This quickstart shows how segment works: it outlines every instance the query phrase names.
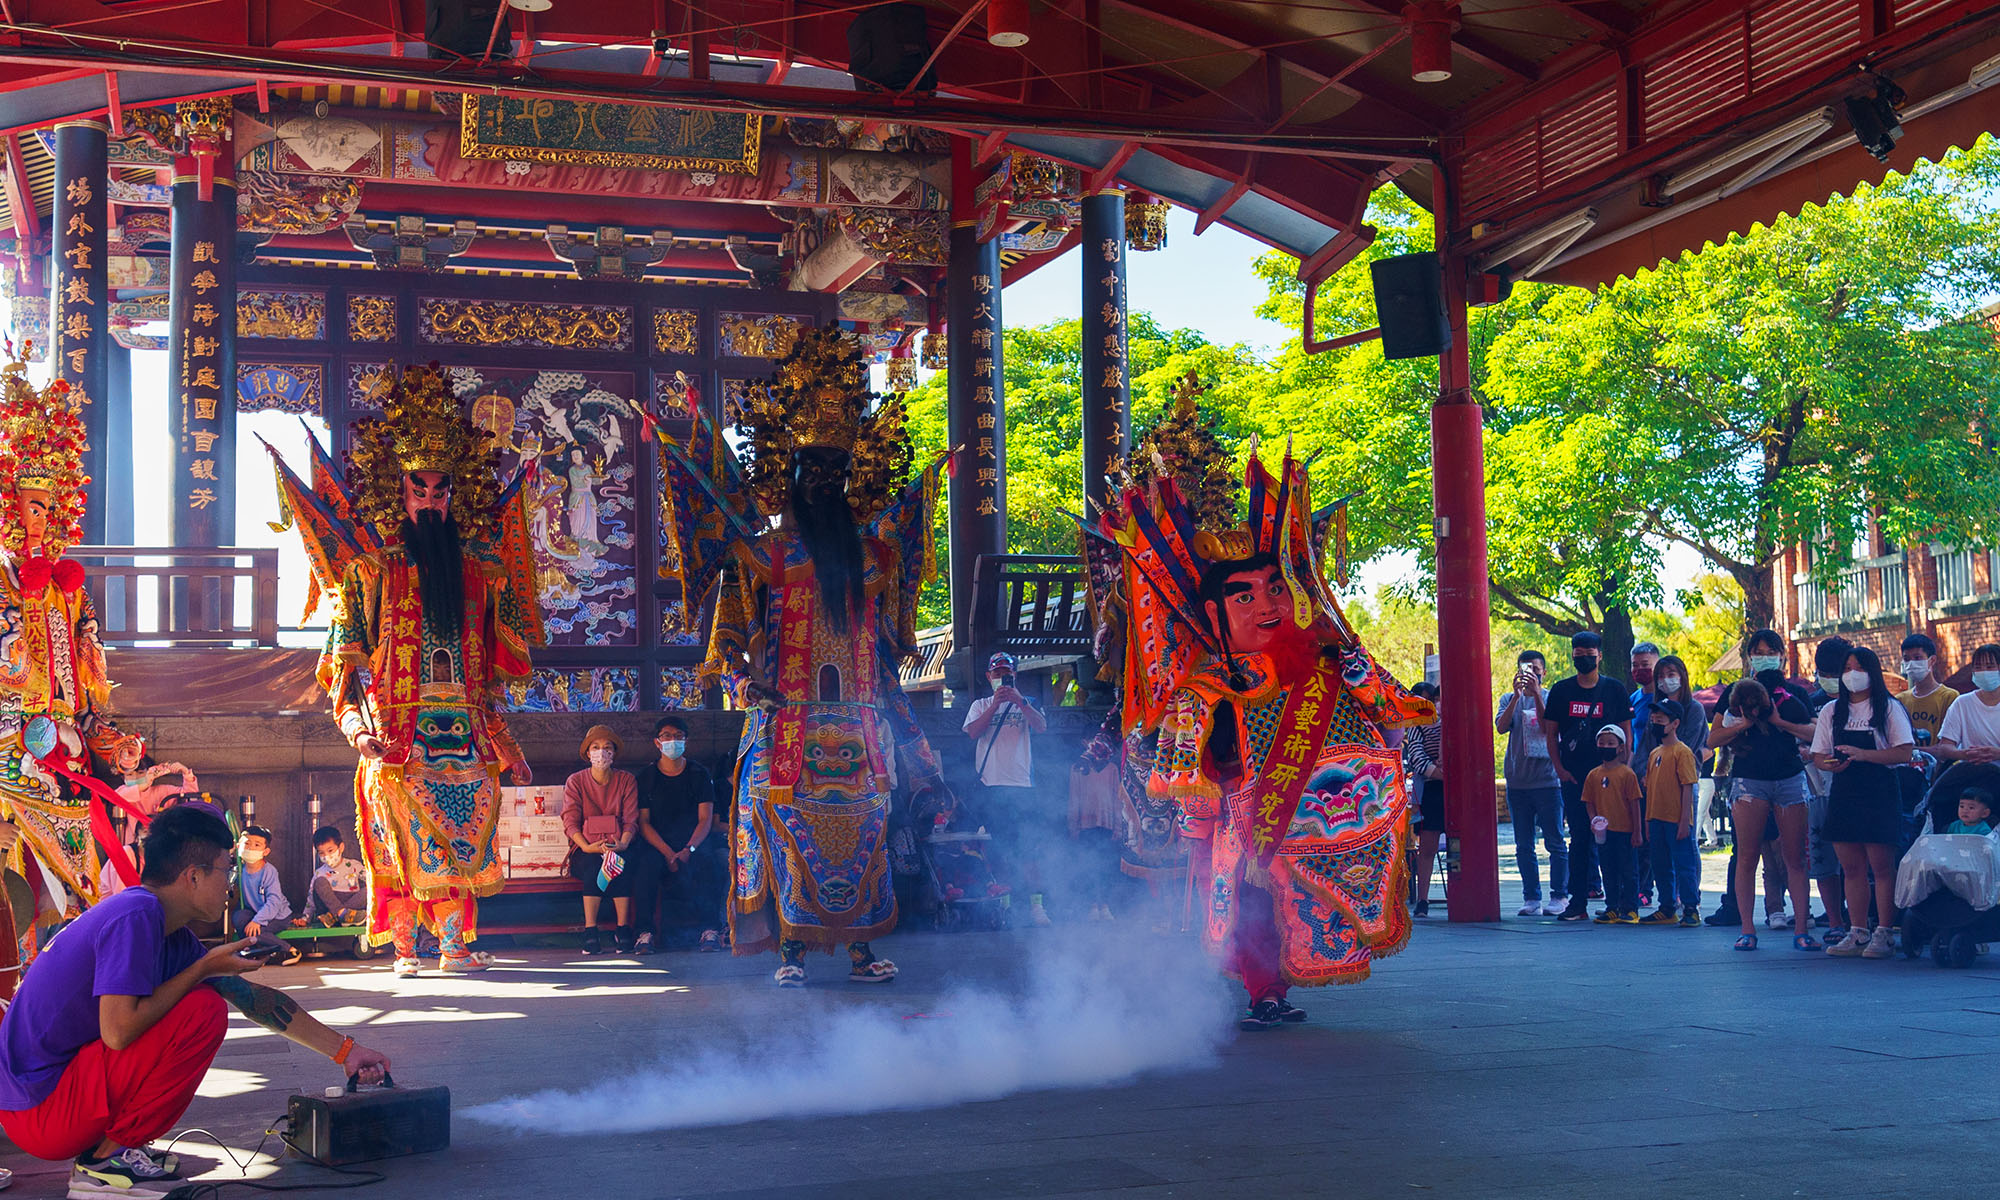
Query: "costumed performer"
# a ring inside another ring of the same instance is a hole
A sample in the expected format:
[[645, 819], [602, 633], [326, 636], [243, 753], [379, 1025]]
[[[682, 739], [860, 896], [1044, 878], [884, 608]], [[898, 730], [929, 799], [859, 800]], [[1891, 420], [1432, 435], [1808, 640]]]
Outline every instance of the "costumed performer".
[[315, 573], [308, 614], [323, 589], [334, 597], [328, 640], [317, 671], [346, 739], [361, 755], [355, 779], [357, 831], [368, 873], [368, 942], [393, 944], [397, 976], [417, 974], [416, 933], [419, 923], [437, 935], [443, 973], [478, 971], [491, 957], [468, 948], [477, 935], [477, 899], [501, 891], [504, 873], [494, 845], [503, 770], [525, 785], [533, 776], [497, 705], [506, 684], [529, 678], [531, 648], [543, 638], [519, 475], [503, 490], [497, 482], [498, 457], [452, 395], [445, 377], [434, 365], [404, 369], [383, 404], [384, 417], [356, 424], [344, 485], [315, 440], [312, 488], [276, 462], [285, 517], [298, 523]]
[[20, 972], [38, 951], [37, 928], [74, 918], [100, 898], [100, 876], [106, 861], [128, 887], [137, 882], [136, 870], [122, 851], [110, 814], [118, 806], [115, 792], [88, 774], [92, 755], [107, 763], [121, 734], [109, 722], [110, 687], [98, 620], [81, 565], [62, 556], [81, 537], [88, 479], [81, 469], [86, 443], [78, 395], [61, 379], [38, 390], [29, 383], [21, 360], [0, 371], [0, 586], [0, 846], [5, 848], [5, 882], [10, 903], [0, 907], [0, 918], [13, 927], [0, 932], [0, 997], [11, 995]]
[[1131, 723], [1160, 728], [1158, 761], [1148, 784], [1153, 796], [1178, 804], [1183, 834], [1194, 841], [1191, 870], [1204, 918], [1204, 940], [1248, 994], [1242, 1027], [1261, 1030], [1306, 1017], [1286, 999], [1289, 987], [1358, 982], [1367, 977], [1372, 960], [1399, 951], [1410, 934], [1410, 917], [1401, 900], [1407, 887], [1408, 797], [1400, 754], [1384, 747], [1383, 730], [1428, 721], [1435, 711], [1379, 668], [1349, 629], [1321, 575], [1305, 468], [1287, 455], [1275, 480], [1252, 450], [1246, 469], [1249, 518], [1235, 522], [1233, 497], [1185, 497], [1170, 475], [1124, 493], [1119, 513], [1100, 524], [1128, 555], [1132, 646], [1148, 674], [1125, 698]]
[[730, 915], [735, 953], [779, 950], [778, 986], [803, 986], [806, 952], [847, 945], [853, 982], [887, 983], [897, 968], [874, 953], [870, 941], [894, 929], [897, 915], [886, 844], [892, 796], [899, 786], [911, 795], [942, 787], [937, 759], [917, 726], [900, 685], [897, 662], [913, 652], [917, 590], [936, 572], [931, 526], [941, 460], [902, 487], [912, 457], [901, 404], [893, 399], [872, 412], [861, 349], [838, 329], [805, 332], [769, 382], [752, 390], [737, 427], [745, 442], [740, 473], [701, 418], [684, 446], [663, 436], [669, 483], [663, 497], [663, 526], [672, 538], [690, 615], [722, 574], [703, 681], [724, 680], [737, 704], [750, 709], [739, 747], [731, 819], [733, 882]]

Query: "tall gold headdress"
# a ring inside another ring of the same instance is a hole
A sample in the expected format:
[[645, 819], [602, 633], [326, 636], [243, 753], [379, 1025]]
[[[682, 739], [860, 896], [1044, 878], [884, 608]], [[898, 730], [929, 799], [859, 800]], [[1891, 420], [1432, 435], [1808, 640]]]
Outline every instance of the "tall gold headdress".
[[477, 427], [451, 392], [448, 379], [435, 365], [404, 368], [383, 402], [383, 418], [356, 423], [347, 469], [348, 483], [361, 517], [375, 525], [385, 541], [394, 542], [403, 519], [402, 480], [408, 473], [440, 470], [452, 478], [451, 510], [462, 536], [470, 540], [490, 540], [499, 529], [494, 507], [498, 486], [499, 453], [490, 446], [491, 434]]
[[11, 553], [22, 551], [24, 533], [17, 518], [19, 493], [23, 490], [44, 490], [50, 498], [42, 550], [51, 558], [81, 539], [88, 478], [82, 471], [82, 457], [88, 447], [80, 414], [81, 395], [60, 378], [37, 390], [27, 379], [23, 359], [16, 359], [0, 370], [0, 538]]
[[850, 457], [847, 498], [857, 520], [869, 520], [893, 499], [907, 477], [913, 456], [901, 401], [889, 400], [870, 413], [875, 396], [868, 389], [867, 368], [860, 343], [835, 327], [802, 332], [792, 350], [777, 363], [773, 377], [749, 389], [735, 424], [744, 441], [738, 457], [760, 507], [769, 514], [781, 511], [786, 503], [797, 452], [810, 449], [836, 450]]

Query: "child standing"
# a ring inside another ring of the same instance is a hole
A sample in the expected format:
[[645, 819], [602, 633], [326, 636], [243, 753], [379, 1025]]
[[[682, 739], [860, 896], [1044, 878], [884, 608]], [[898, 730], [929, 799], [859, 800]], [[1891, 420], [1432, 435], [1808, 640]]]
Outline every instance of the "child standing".
[[244, 828], [237, 850], [241, 861], [240, 894], [241, 904], [231, 919], [237, 930], [261, 946], [275, 946], [282, 952], [270, 961], [280, 965], [290, 965], [301, 960], [304, 954], [278, 938], [277, 933], [292, 911], [282, 891], [277, 870], [268, 859], [273, 835], [263, 826], [251, 825]]
[[1678, 738], [1678, 730], [1688, 713], [1679, 700], [1655, 700], [1649, 714], [1650, 740], [1655, 746], [1648, 759], [1645, 789], [1647, 829], [1653, 877], [1657, 884], [1660, 903], [1649, 923], [1700, 927], [1699, 892], [1700, 861], [1693, 834], [1696, 786], [1700, 772], [1691, 748]]
[[1989, 835], [1992, 831], [1992, 820], [1994, 808], [1994, 797], [1988, 790], [1968, 786], [1961, 794], [1958, 801], [1958, 819], [1946, 829], [1945, 833], [1958, 834]]
[[303, 926], [316, 919], [329, 928], [361, 925], [365, 922], [364, 869], [359, 861], [346, 857], [343, 838], [338, 829], [326, 825], [314, 834], [314, 845], [318, 862], [311, 880], [304, 915], [297, 924]]
[[1595, 740], [1602, 763], [1588, 773], [1581, 792], [1593, 831], [1603, 822], [1604, 841], [1597, 846], [1607, 906], [1593, 920], [1600, 924], [1638, 924], [1636, 851], [1645, 844], [1640, 784], [1634, 771], [1622, 760], [1627, 736], [1622, 723], [1602, 725]]

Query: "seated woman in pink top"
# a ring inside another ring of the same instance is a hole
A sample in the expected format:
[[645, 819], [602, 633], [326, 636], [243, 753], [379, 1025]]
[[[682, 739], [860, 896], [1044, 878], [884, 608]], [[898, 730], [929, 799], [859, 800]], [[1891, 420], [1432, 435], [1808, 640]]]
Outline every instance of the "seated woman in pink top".
[[614, 941], [618, 953], [632, 953], [631, 879], [621, 871], [606, 884], [601, 878], [607, 853], [621, 857], [639, 829], [637, 787], [633, 774], [612, 767], [623, 743], [609, 728], [597, 724], [586, 733], [579, 753], [591, 765], [567, 777], [561, 818], [570, 843], [569, 872], [581, 884], [584, 925], [582, 952], [589, 956], [602, 950], [597, 922], [603, 897], [613, 898], [617, 922]]

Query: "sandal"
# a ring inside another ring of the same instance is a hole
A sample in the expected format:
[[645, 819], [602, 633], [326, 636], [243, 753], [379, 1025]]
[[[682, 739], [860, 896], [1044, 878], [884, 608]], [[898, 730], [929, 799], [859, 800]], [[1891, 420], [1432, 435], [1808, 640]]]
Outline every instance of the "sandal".
[[1792, 941], [1794, 950], [1809, 952], [1815, 952], [1824, 950], [1824, 946], [1809, 934], [1801, 934], [1794, 937]]
[[1738, 938], [1734, 944], [1734, 949], [1740, 951], [1755, 951], [1758, 947], [1758, 938], [1756, 934], [1744, 934]]

